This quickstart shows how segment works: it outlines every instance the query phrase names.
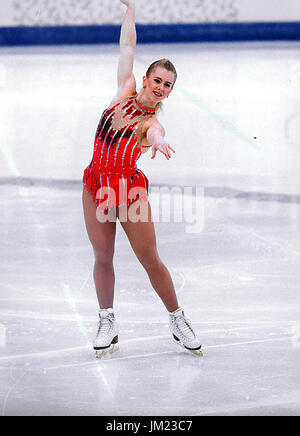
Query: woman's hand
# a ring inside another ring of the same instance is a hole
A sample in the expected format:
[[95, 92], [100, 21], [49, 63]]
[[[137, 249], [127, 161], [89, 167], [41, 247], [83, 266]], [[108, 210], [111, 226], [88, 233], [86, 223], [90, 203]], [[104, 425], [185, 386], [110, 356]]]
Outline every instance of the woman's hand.
[[168, 160], [172, 157], [171, 156], [170, 150], [175, 153], [175, 151], [170, 145], [166, 143], [161, 143], [163, 144], [157, 144], [152, 146], [152, 155], [151, 159], [154, 159], [156, 155], [157, 151], [159, 151], [165, 155]]
[[164, 128], [159, 124], [161, 123], [156, 122], [153, 126], [148, 129], [147, 134], [147, 139], [150, 145], [152, 145], [152, 158], [150, 159], [154, 159], [156, 155], [157, 151], [159, 151], [165, 155], [168, 160], [172, 157], [171, 156], [170, 150], [175, 153], [175, 150], [167, 143], [166, 143], [164, 138], [165, 132]]
[[128, 8], [130, 5], [133, 6], [135, 5], [135, 1], [133, 0], [120, 0], [121, 2], [122, 3], [126, 5]]

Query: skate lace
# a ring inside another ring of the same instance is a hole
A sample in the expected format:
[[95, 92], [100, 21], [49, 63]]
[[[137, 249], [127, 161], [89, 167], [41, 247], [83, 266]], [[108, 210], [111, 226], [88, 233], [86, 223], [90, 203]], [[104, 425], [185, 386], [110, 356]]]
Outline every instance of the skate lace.
[[109, 334], [113, 327], [113, 317], [112, 315], [108, 315], [107, 317], [100, 318], [98, 324], [98, 329], [97, 336], [101, 335], [100, 334], [105, 336]]
[[179, 316], [178, 316], [175, 322], [175, 324], [177, 328], [184, 336], [189, 337], [192, 335], [194, 338], [195, 336], [195, 334], [191, 326], [191, 321], [183, 316], [183, 315]]

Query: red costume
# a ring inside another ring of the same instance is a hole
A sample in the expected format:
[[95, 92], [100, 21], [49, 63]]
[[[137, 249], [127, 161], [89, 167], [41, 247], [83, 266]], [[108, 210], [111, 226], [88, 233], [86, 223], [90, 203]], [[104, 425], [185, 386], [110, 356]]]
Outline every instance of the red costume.
[[86, 186], [86, 189], [92, 193], [94, 199], [103, 211], [122, 204], [130, 204], [134, 201], [140, 198], [146, 201], [148, 196], [148, 180], [141, 170], [137, 169], [136, 163], [142, 153], [141, 149], [141, 145], [143, 133], [143, 124], [151, 118], [155, 113], [155, 109], [144, 108], [137, 103], [135, 95], [119, 102], [112, 107], [104, 111], [100, 120], [95, 137], [93, 158], [90, 164], [84, 171], [83, 182]]

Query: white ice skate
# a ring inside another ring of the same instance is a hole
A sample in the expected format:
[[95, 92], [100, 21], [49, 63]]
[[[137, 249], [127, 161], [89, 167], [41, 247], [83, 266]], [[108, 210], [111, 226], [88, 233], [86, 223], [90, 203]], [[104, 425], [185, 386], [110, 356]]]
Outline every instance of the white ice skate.
[[191, 322], [185, 316], [183, 310], [180, 308], [175, 311], [176, 312], [169, 313], [169, 322], [170, 330], [176, 343], [183, 347], [194, 354], [198, 356], [202, 356], [203, 354], [201, 350], [201, 345], [198, 339], [191, 326]]
[[94, 350], [96, 350], [96, 358], [102, 358], [106, 356], [110, 357], [111, 354], [118, 350], [118, 345], [117, 347], [118, 339], [118, 328], [116, 323], [114, 314], [113, 309], [109, 308], [110, 309], [101, 309], [99, 312], [99, 318], [98, 329], [96, 337], [94, 343]]

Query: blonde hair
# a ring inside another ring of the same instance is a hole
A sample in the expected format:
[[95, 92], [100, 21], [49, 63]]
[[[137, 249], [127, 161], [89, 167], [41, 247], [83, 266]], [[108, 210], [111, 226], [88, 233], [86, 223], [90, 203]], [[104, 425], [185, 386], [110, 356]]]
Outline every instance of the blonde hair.
[[152, 72], [158, 67], [160, 67], [166, 69], [166, 70], [171, 72], [174, 74], [175, 78], [173, 85], [173, 87], [177, 79], [177, 72], [175, 67], [171, 61], [167, 59], [163, 58], [164, 59], [161, 59], [152, 63], [149, 67], [146, 73], [146, 76], [149, 77]]

